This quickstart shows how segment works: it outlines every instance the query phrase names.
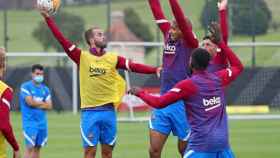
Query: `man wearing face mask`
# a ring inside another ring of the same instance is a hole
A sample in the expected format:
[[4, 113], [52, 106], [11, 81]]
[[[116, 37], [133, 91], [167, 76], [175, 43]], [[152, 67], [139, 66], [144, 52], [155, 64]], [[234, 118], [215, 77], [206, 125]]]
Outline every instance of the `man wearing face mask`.
[[32, 66], [32, 79], [22, 84], [20, 90], [20, 103], [22, 115], [23, 134], [25, 139], [25, 143], [26, 147], [24, 155], [24, 158], [40, 158], [40, 150], [47, 142], [48, 137], [47, 116], [47, 110], [52, 109], [52, 104], [50, 91], [48, 87], [43, 83], [44, 79], [44, 69], [42, 65], [36, 64]]

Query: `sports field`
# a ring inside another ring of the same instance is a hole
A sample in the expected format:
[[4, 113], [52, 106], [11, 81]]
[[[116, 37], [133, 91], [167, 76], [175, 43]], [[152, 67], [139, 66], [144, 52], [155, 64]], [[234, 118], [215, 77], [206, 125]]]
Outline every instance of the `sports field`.
[[[237, 158], [280, 158], [280, 120], [230, 120], [230, 137], [232, 146]], [[75, 158], [82, 157], [82, 150], [79, 129], [79, 115], [75, 116], [70, 113], [50, 113], [48, 118], [49, 120], [49, 140], [47, 146], [42, 151], [42, 158]], [[118, 138], [117, 145], [114, 152], [114, 158], [148, 158], [148, 127], [146, 122], [141, 123], [119, 123], [118, 130]], [[11, 113], [12, 120], [16, 136], [19, 140], [22, 152], [23, 150], [23, 141], [21, 131], [21, 117], [20, 113]], [[162, 156], [162, 158], [170, 158], [179, 157], [176, 148], [176, 140], [173, 136], [168, 141]], [[11, 157], [11, 151], [9, 151], [9, 157]], [[99, 153], [98, 156], [100, 158]]]

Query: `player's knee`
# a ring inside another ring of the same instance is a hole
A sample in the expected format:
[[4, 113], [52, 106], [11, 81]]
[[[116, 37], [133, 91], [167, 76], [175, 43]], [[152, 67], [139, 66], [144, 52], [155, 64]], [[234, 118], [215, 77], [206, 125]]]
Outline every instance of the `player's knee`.
[[150, 146], [149, 151], [150, 155], [152, 158], [155, 157], [159, 157], [161, 154], [161, 149], [157, 146]]
[[112, 158], [112, 150], [107, 149], [106, 151], [106, 149], [101, 151], [102, 153], [102, 157], [105, 158]]
[[85, 148], [84, 151], [84, 157], [87, 158], [94, 158], [96, 153], [96, 149], [91, 147], [87, 147], [89, 148]]

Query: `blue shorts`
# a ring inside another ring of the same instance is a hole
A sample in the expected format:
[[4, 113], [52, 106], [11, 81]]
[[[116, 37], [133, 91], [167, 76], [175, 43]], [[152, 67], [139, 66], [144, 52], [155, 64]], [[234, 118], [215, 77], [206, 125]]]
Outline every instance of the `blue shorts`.
[[92, 146], [96, 146], [99, 142], [102, 144], [104, 144], [112, 146], [115, 144], [117, 135], [117, 128], [116, 113], [114, 110], [104, 111], [85, 110], [81, 112], [81, 124], [80, 126], [81, 130], [81, 134], [84, 148]]
[[165, 108], [161, 109], [155, 109], [152, 113], [152, 115], [149, 124], [149, 128], [153, 130], [161, 133], [165, 135], [169, 135], [172, 130], [173, 135], [179, 137], [177, 138], [183, 141], [187, 141], [189, 137], [190, 133], [190, 128], [189, 124], [187, 120], [185, 106], [183, 101], [179, 101], [177, 102], [172, 104]]
[[231, 149], [226, 149], [226, 150], [218, 152], [196, 152], [192, 150], [190, 150], [186, 151], [183, 158], [235, 158], [235, 157]]
[[32, 127], [27, 127], [23, 129], [23, 133], [25, 140], [25, 144], [28, 148], [37, 147], [42, 147], [46, 145], [48, 137], [48, 133], [47, 128], [43, 129]]

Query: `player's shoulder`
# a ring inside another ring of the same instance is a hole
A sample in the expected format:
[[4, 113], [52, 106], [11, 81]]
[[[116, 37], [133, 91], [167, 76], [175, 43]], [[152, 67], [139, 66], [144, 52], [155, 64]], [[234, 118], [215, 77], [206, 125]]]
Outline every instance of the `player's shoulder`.
[[114, 58], [118, 57], [118, 53], [113, 51], [109, 51], [107, 52], [106, 53], [107, 57]]
[[42, 83], [42, 86], [44, 89], [49, 91], [49, 88], [46, 84]]
[[7, 92], [7, 91], [12, 93], [13, 91], [13, 90], [9, 85], [4, 82], [0, 80], [0, 90], [1, 98], [3, 94]]
[[30, 80], [28, 81], [26, 81], [21, 84], [21, 88], [28, 88], [32, 87], [32, 81]]
[[195, 85], [191, 78], [189, 78], [184, 80], [183, 80], [178, 83], [177, 86], [184, 88], [187, 88], [195, 86]]
[[109, 51], [111, 52], [106, 52], [106, 53], [104, 57], [105, 61], [110, 63], [114, 65], [115, 64], [118, 62], [118, 53], [114, 52], [113, 52]]
[[3, 88], [1, 87], [6, 88], [10, 87], [8, 84], [1, 80], [0, 81], [0, 88]]

